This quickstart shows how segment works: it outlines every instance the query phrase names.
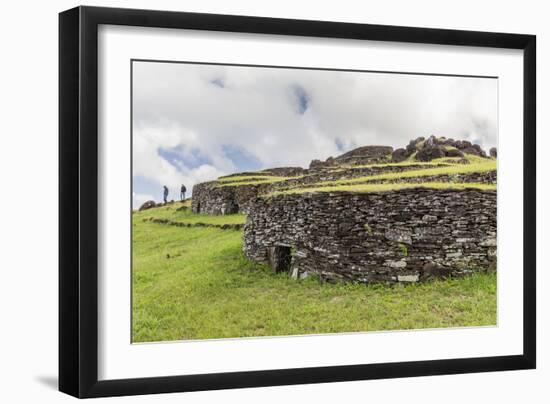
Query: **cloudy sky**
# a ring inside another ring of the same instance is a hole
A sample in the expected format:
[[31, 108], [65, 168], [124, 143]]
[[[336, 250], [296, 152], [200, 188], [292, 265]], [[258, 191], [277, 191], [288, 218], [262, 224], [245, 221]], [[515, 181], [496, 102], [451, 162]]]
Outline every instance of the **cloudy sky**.
[[312, 159], [325, 159], [364, 145], [386, 145], [402, 148], [413, 138], [432, 134], [477, 142], [486, 150], [497, 143], [497, 79], [294, 69], [148, 62], [133, 62], [133, 203], [135, 208], [148, 199], [161, 200], [163, 183], [170, 188], [169, 199], [178, 199], [180, 184], [185, 184], [189, 193], [194, 184], [214, 179], [221, 175], [242, 171], [289, 165], [307, 167]]

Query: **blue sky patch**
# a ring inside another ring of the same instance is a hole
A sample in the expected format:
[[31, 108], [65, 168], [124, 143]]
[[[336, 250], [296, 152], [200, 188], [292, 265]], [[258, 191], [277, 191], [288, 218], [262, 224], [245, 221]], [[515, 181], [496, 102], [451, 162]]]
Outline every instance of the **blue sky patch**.
[[344, 150], [344, 145], [342, 141], [338, 138], [335, 138], [335, 143], [338, 150], [338, 151], [342, 152], [346, 150]]
[[229, 145], [222, 145], [222, 150], [225, 156], [232, 161], [236, 168], [237, 172], [242, 171], [251, 171], [258, 170], [263, 168], [261, 161], [252, 154], [240, 146], [227, 144]]
[[304, 114], [308, 108], [310, 102], [310, 98], [308, 94], [304, 88], [298, 85], [297, 85], [293, 87], [293, 92], [296, 99], [299, 114]]
[[182, 163], [188, 168], [191, 169], [199, 167], [205, 164], [212, 164], [210, 158], [202, 153], [197, 149], [186, 150], [185, 147], [180, 145], [174, 148], [167, 149], [163, 148], [158, 148], [157, 151], [160, 156], [174, 166], [179, 169]]
[[220, 78], [216, 78], [212, 80], [211, 79], [210, 83], [215, 86], [221, 88], [225, 88], [225, 85], [222, 79]]
[[[133, 176], [133, 192], [141, 194], [150, 195], [154, 197], [156, 201], [162, 200], [162, 184], [157, 183], [155, 180], [137, 175], [139, 176]], [[175, 192], [176, 190], [171, 191]]]

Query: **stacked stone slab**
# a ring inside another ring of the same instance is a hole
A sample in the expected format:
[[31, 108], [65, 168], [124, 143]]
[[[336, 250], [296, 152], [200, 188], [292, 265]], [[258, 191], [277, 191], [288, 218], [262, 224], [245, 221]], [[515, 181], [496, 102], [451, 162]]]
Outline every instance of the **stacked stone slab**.
[[215, 181], [195, 185], [193, 188], [192, 209], [194, 213], [201, 213], [213, 215], [222, 215], [238, 213], [248, 213], [251, 203], [260, 195], [266, 192], [269, 188], [271, 184], [258, 184], [231, 186], [221, 186]]
[[[336, 157], [330, 157], [324, 161], [312, 160], [309, 170], [299, 167], [279, 167], [256, 172], [245, 172], [232, 174], [224, 178], [243, 177], [231, 183], [208, 182], [195, 185], [193, 189], [192, 209], [194, 213], [219, 214], [248, 213], [253, 200], [263, 194], [295, 187], [315, 186], [315, 183], [342, 180], [388, 173], [396, 173], [427, 168], [419, 164], [397, 165], [371, 165], [378, 163], [398, 162], [411, 157], [414, 161], [429, 161], [435, 158], [448, 157], [464, 157], [464, 152], [486, 158], [485, 153], [479, 146], [466, 141], [431, 136], [428, 138], [420, 137], [410, 142], [406, 148], [394, 150], [390, 146], [362, 146]], [[480, 173], [426, 176], [420, 177], [405, 177], [394, 180], [365, 180], [365, 183], [398, 182], [416, 183], [429, 181], [450, 182], [477, 182], [489, 184], [496, 184], [496, 171]], [[282, 181], [259, 184], [247, 184], [247, 177], [258, 177], [259, 176], [272, 176], [291, 177]], [[431, 168], [446, 166], [444, 158], [439, 164], [434, 164]], [[496, 149], [492, 148], [490, 155], [496, 158]], [[448, 163], [459, 164], [460, 160], [449, 160]]]
[[[413, 165], [409, 166], [397, 166], [352, 168], [342, 171], [321, 173], [317, 172], [310, 175], [294, 178], [274, 183], [222, 185], [215, 181], [198, 184], [193, 187], [192, 209], [194, 213], [202, 213], [214, 215], [241, 213], [248, 213], [252, 204], [257, 197], [263, 194], [298, 186], [302, 188], [315, 187], [317, 182], [326, 181], [333, 181], [387, 173], [403, 172], [417, 169], [422, 166]], [[461, 174], [446, 174], [429, 176], [397, 178], [393, 180], [365, 180], [364, 183], [369, 184], [395, 182], [415, 183], [424, 182], [472, 182], [490, 184], [497, 184], [497, 171], [493, 170], [488, 172]]]
[[473, 272], [494, 269], [496, 265], [496, 191], [415, 188], [402, 190], [376, 193], [327, 192], [298, 194], [284, 194], [267, 198], [257, 198], [251, 206], [244, 229], [244, 253], [250, 260], [271, 265], [274, 269], [288, 271], [298, 278], [315, 274], [326, 280], [345, 280], [364, 283], [377, 282], [415, 282], [437, 277], [458, 276]]
[[394, 149], [390, 146], [363, 146], [354, 149], [339, 156], [335, 157], [328, 157], [325, 161], [317, 160], [313, 160], [310, 164], [310, 170], [321, 170], [325, 168], [344, 164], [349, 165], [372, 164], [387, 161], [391, 156]]

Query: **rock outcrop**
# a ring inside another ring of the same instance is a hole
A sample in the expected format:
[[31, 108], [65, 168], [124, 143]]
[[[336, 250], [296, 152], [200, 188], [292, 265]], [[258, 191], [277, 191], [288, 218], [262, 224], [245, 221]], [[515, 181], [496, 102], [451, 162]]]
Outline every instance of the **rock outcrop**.
[[482, 150], [480, 146], [464, 140], [455, 140], [442, 137], [437, 137], [433, 135], [427, 138], [421, 137], [410, 141], [405, 149], [397, 149], [392, 155], [393, 162], [400, 162], [411, 157], [418, 161], [426, 162], [437, 158], [448, 157], [464, 157], [466, 153], [482, 157], [487, 157], [486, 153]]
[[153, 208], [157, 206], [154, 200], [149, 200], [145, 202], [140, 206], [139, 211], [141, 211]]
[[352, 150], [337, 157], [328, 157], [325, 161], [317, 160], [313, 160], [310, 164], [310, 170], [316, 170], [333, 166], [346, 165], [359, 165], [372, 164], [390, 160], [393, 150], [393, 148], [389, 146], [364, 146]]

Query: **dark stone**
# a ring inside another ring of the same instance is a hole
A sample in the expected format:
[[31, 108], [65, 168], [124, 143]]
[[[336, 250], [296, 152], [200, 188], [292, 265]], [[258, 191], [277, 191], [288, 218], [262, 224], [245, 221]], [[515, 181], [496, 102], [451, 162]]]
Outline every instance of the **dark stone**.
[[310, 162], [309, 168], [312, 169], [323, 167], [326, 165], [320, 160], [316, 159], [315, 159]]
[[155, 202], [151, 200], [145, 202], [140, 206], [139, 211], [141, 211], [156, 207], [157, 206]]
[[425, 141], [424, 146], [424, 147], [428, 147], [435, 146], [437, 144], [437, 140], [435, 136], [433, 135], [432, 135]]
[[339, 156], [334, 159], [335, 161], [340, 162], [352, 159], [381, 159], [385, 158], [393, 152], [393, 148], [389, 146], [364, 146], [352, 150], [343, 154]]
[[417, 149], [415, 141], [410, 141], [410, 143], [406, 146], [406, 150], [408, 155], [412, 155]]
[[395, 162], [400, 162], [406, 160], [410, 154], [408, 154], [407, 150], [403, 148], [398, 148], [400, 149], [396, 149], [392, 154], [392, 161]]
[[491, 157], [496, 158], [497, 158], [497, 149], [496, 147], [492, 147], [489, 151]]
[[[301, 167], [276, 167], [278, 168], [273, 168], [264, 170], [260, 173], [265, 174], [269, 174], [277, 176], [298, 176], [307, 173], [307, 169], [305, 169]], [[252, 172], [254, 173], [248, 173], [252, 175], [257, 175], [257, 172]]]
[[455, 141], [453, 140], [455, 139], [449, 138], [447, 139], [445, 139], [443, 143], [444, 145], [453, 146], [454, 146]]
[[464, 157], [464, 153], [457, 149], [451, 149], [445, 151], [446, 157]]
[[480, 150], [479, 149], [472, 146], [470, 146], [462, 149], [462, 152], [466, 154], [470, 154], [478, 156], [482, 156], [482, 154]]
[[421, 280], [425, 280], [433, 278], [444, 278], [452, 276], [452, 269], [444, 267], [436, 263], [431, 262], [424, 265], [422, 269], [421, 276]]
[[459, 140], [455, 142], [454, 146], [461, 150], [469, 148], [472, 146], [471, 142], [464, 140]]
[[426, 142], [425, 145], [420, 149], [416, 155], [416, 159], [419, 161], [430, 161], [437, 158], [446, 157], [446, 151], [443, 146], [435, 145], [428, 145]]

